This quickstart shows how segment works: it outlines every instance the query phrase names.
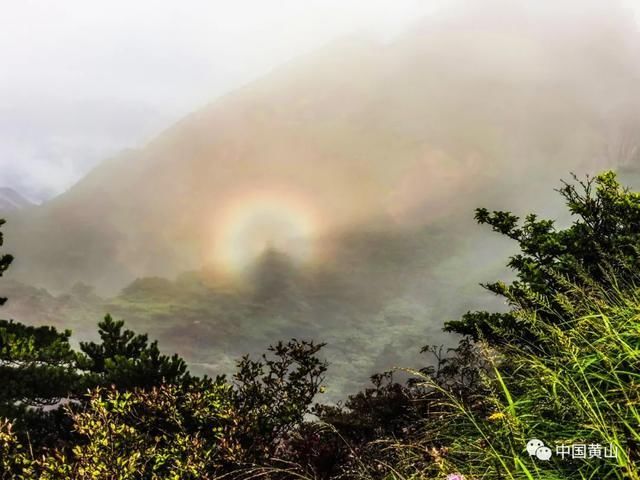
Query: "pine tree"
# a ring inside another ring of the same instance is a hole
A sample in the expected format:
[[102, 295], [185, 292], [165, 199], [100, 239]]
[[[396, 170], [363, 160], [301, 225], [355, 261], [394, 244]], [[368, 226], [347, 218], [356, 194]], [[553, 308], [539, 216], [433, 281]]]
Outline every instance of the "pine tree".
[[124, 321], [115, 321], [108, 315], [98, 324], [101, 343], [87, 342], [80, 342], [80, 348], [84, 355], [79, 359], [78, 367], [87, 372], [87, 378], [95, 385], [114, 385], [117, 389], [148, 388], [165, 383], [178, 384], [188, 382], [191, 378], [187, 371], [187, 364], [176, 354], [170, 357], [161, 354], [156, 341], [149, 343], [147, 335], [137, 335], [132, 331], [124, 328]]
[[[478, 223], [490, 225], [493, 230], [517, 242], [520, 252], [509, 258], [508, 266], [516, 272], [517, 279], [509, 285], [500, 281], [483, 285], [489, 291], [504, 298], [512, 308], [508, 313], [468, 312], [461, 320], [448, 322], [445, 329], [477, 339], [481, 337], [493, 345], [515, 343], [534, 351], [539, 348], [535, 328], [524, 324], [513, 314], [514, 310], [536, 308], [539, 322], [562, 324], [568, 298], [577, 284], [585, 288], [623, 289], [634, 286], [640, 266], [640, 193], [634, 193], [621, 186], [613, 172], [606, 172], [595, 177], [581, 181], [574, 177], [576, 183], [566, 183], [558, 190], [575, 220], [567, 229], [558, 229], [553, 220], [540, 219], [534, 214], [528, 215], [523, 222], [511, 212], [499, 211], [490, 212], [483, 208], [477, 209], [475, 217]], [[539, 309], [540, 304], [547, 305], [544, 309]]]
[[[60, 417], [55, 409], [43, 410], [44, 407], [53, 407], [64, 400], [77, 394], [81, 388], [80, 374], [76, 370], [76, 355], [69, 343], [70, 331], [58, 332], [55, 328], [46, 326], [28, 326], [9, 320], [0, 320], [0, 417], [15, 419], [17, 430], [23, 432], [29, 430], [38, 442], [46, 443], [51, 436], [55, 437], [60, 425]], [[12, 255], [2, 254], [0, 258], [0, 276], [6, 271], [13, 259]], [[6, 299], [1, 297], [0, 304], [4, 304]], [[0, 231], [0, 245], [4, 244]], [[0, 220], [0, 226], [4, 225], [4, 220]]]

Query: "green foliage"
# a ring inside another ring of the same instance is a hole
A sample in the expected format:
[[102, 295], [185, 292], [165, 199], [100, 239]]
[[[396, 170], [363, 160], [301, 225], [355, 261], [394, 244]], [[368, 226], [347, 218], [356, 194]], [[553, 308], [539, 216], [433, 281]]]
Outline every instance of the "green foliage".
[[631, 192], [620, 185], [612, 171], [573, 184], [565, 183], [559, 192], [565, 200], [569, 211], [577, 219], [567, 229], [557, 229], [553, 220], [542, 220], [530, 213], [521, 224], [520, 218], [509, 212], [499, 211], [491, 213], [482, 208], [475, 211], [478, 223], [490, 225], [495, 231], [518, 242], [520, 252], [509, 259], [508, 266], [516, 273], [517, 279], [512, 283], [496, 282], [485, 285], [488, 290], [505, 298], [514, 310], [505, 313], [471, 312], [459, 320], [446, 323], [446, 330], [483, 339], [493, 345], [515, 343], [533, 350], [540, 350], [539, 338], [512, 311], [519, 309], [537, 309], [539, 320], [558, 325], [562, 322], [565, 309], [562, 298], [577, 286], [586, 286], [592, 283], [608, 288], [626, 284], [632, 280], [640, 265], [640, 194]]
[[315, 396], [318, 392], [325, 364], [316, 357], [322, 345], [293, 340], [270, 348], [273, 358], [265, 355], [261, 362], [245, 358], [240, 361], [234, 386], [222, 378], [175, 384], [164, 383], [156, 387], [123, 391], [115, 387], [93, 390], [82, 405], [70, 404], [65, 409], [77, 437], [55, 448], [45, 449], [34, 457], [13, 432], [10, 422], [0, 423], [0, 453], [7, 455], [0, 472], [10, 478], [36, 478], [55, 480], [70, 478], [82, 480], [139, 479], [205, 479], [231, 472], [240, 473], [258, 465], [279, 464], [280, 460], [274, 456], [281, 447], [286, 435], [301, 426]]
[[[562, 325], [539, 321], [538, 311], [544, 309], [544, 305], [514, 312], [517, 319], [537, 334], [547, 355], [537, 355], [517, 344], [505, 345], [486, 351], [494, 373], [484, 378], [488, 393], [480, 405], [473, 405], [448, 392], [446, 423], [456, 428], [438, 428], [438, 434], [448, 436], [448, 454], [442, 457], [442, 471], [463, 471], [469, 478], [544, 479], [640, 479], [637, 468], [640, 458], [640, 373], [640, 344], [639, 340], [640, 289], [632, 293], [608, 289], [585, 289], [576, 286], [569, 304], [577, 311], [586, 313], [578, 316], [567, 314]], [[617, 450], [618, 459], [592, 458], [572, 460], [555, 457], [547, 464], [531, 459], [524, 449], [527, 439], [540, 438], [554, 450], [557, 444], [597, 444]]]
[[114, 321], [108, 314], [103, 321], [98, 324], [101, 343], [87, 342], [81, 342], [80, 349], [86, 355], [79, 358], [78, 367], [88, 372], [90, 380], [97, 385], [114, 385], [121, 389], [131, 389], [137, 387], [148, 388], [165, 383], [181, 383], [189, 381], [190, 377], [187, 371], [186, 362], [176, 355], [170, 357], [161, 354], [156, 341], [149, 344], [147, 335], [136, 335], [132, 330], [124, 329], [124, 321]]
[[[13, 418], [18, 412], [25, 412], [28, 407], [38, 407], [56, 404], [77, 387], [78, 377], [76, 370], [76, 362], [77, 356], [69, 344], [70, 331], [58, 332], [55, 328], [46, 326], [38, 327], [28, 326], [12, 321], [0, 320], [0, 376], [2, 387], [0, 391], [0, 416]], [[0, 260], [0, 277], [5, 272], [12, 260], [11, 255], [1, 255]], [[0, 231], [0, 247], [4, 241]], [[0, 220], [0, 227], [4, 224], [4, 220]], [[4, 303], [4, 299], [0, 299], [0, 305]]]
[[224, 461], [225, 451], [224, 433], [231, 414], [231, 399], [227, 385], [210, 386], [205, 390], [192, 387], [183, 388], [173, 385], [164, 385], [147, 391], [141, 390], [121, 393], [116, 390], [94, 391], [87, 406], [81, 412], [71, 412], [74, 427], [83, 440], [74, 446], [69, 457], [57, 456], [45, 466], [45, 471], [58, 473], [52, 478], [64, 478], [60, 473], [70, 471], [72, 478], [87, 479], [137, 478], [142, 479], [206, 479]]
[[52, 405], [64, 398], [77, 382], [78, 376], [75, 369], [77, 356], [69, 344], [70, 330], [61, 333], [52, 327], [38, 327], [26, 326], [12, 321], [0, 320], [0, 376], [3, 380], [3, 387], [0, 391], [0, 408], [18, 402], [23, 405], [34, 406]]
[[[434, 463], [441, 473], [458, 471], [470, 478], [540, 479], [639, 478], [637, 465], [640, 461], [640, 394], [638, 389], [640, 348], [638, 322], [640, 310], [640, 291], [637, 287], [638, 247], [640, 243], [640, 196], [620, 187], [613, 173], [609, 172], [575, 185], [565, 184], [560, 191], [576, 221], [565, 230], [556, 229], [553, 222], [529, 215], [521, 226], [517, 217], [507, 212], [477, 211], [476, 219], [518, 242], [521, 252], [510, 258], [509, 265], [517, 274], [517, 280], [509, 285], [499, 282], [485, 286], [491, 291], [506, 298], [512, 308], [506, 313], [479, 312], [467, 314], [461, 321], [447, 323], [448, 329], [471, 336], [483, 350], [484, 366], [478, 365], [484, 391], [466, 398], [426, 377], [425, 386], [439, 389], [446, 398], [442, 403], [442, 421], [432, 422], [422, 438], [402, 448], [405, 453], [428, 448], [434, 435], [446, 439], [445, 446], [434, 451]], [[527, 440], [538, 437], [554, 449], [556, 444], [598, 444], [617, 449], [618, 459], [555, 459], [547, 463], [535, 462], [524, 450]]]
[[185, 388], [167, 384], [147, 391], [120, 392], [114, 389], [106, 391], [96, 390], [92, 392], [88, 402], [81, 410], [68, 408], [74, 429], [81, 438], [67, 450], [56, 450], [45, 456], [30, 459], [12, 433], [10, 423], [0, 423], [0, 451], [3, 455], [2, 472], [16, 476], [7, 478], [28, 478], [29, 473], [42, 479], [60, 480], [71, 478], [80, 480], [145, 479], [207, 479], [234, 453], [225, 434], [231, 424], [231, 398], [228, 385], [216, 384], [203, 389], [192, 386]]
[[5, 480], [19, 480], [33, 478], [31, 475], [33, 472], [31, 468], [32, 458], [18, 439], [9, 421], [0, 418], [0, 479]]
[[267, 350], [271, 355], [264, 354], [261, 360], [253, 360], [246, 356], [239, 362], [237, 372], [234, 376], [235, 388], [234, 396], [237, 410], [243, 421], [239, 428], [239, 436], [242, 447], [249, 452], [254, 459], [268, 457], [276, 451], [277, 441], [303, 422], [305, 415], [310, 414], [314, 397], [320, 392], [327, 364], [316, 356], [324, 344], [294, 340], [285, 343], [281, 342]]
[[[0, 417], [15, 419], [16, 432], [34, 437], [34, 449], [58, 441], [69, 428], [68, 418], [58, 407], [66, 401], [83, 402], [87, 389], [111, 385], [121, 390], [130, 390], [137, 387], [148, 389], [165, 383], [176, 384], [186, 384], [193, 381], [187, 371], [186, 363], [176, 355], [170, 357], [160, 354], [156, 341], [149, 344], [145, 335], [136, 335], [128, 330], [123, 330], [123, 321], [114, 322], [109, 315], [99, 326], [102, 343], [81, 343], [82, 353], [76, 352], [69, 345], [70, 331], [58, 332], [55, 328], [26, 326], [16, 322], [0, 320], [0, 377], [3, 387], [0, 391]], [[50, 407], [46, 411], [40, 407]]]
[[[0, 320], [0, 418], [15, 419], [15, 431], [23, 436], [31, 436], [36, 444], [41, 445], [55, 442], [62, 438], [68, 437], [69, 425], [55, 407], [60, 401], [78, 396], [85, 388], [81, 373], [76, 368], [77, 355], [69, 345], [70, 331], [58, 332], [54, 327], [35, 327], [27, 326], [11, 321]], [[42, 410], [46, 406], [50, 410]]]
[[372, 375], [373, 386], [348, 397], [344, 404], [332, 405], [316, 405], [315, 412], [322, 423], [307, 425], [288, 441], [292, 458], [304, 458], [309, 474], [321, 478], [356, 478], [377, 479], [400, 478], [438, 478], [442, 471], [437, 464], [449, 441], [443, 433], [457, 430], [456, 424], [448, 414], [453, 410], [446, 404], [450, 394], [476, 409], [483, 406], [477, 402], [489, 393], [478, 377], [484, 366], [484, 361], [475, 344], [464, 338], [456, 348], [446, 350], [442, 347], [426, 347], [422, 350], [432, 356], [432, 365], [411, 373], [412, 377], [405, 383], [394, 381], [392, 372]]

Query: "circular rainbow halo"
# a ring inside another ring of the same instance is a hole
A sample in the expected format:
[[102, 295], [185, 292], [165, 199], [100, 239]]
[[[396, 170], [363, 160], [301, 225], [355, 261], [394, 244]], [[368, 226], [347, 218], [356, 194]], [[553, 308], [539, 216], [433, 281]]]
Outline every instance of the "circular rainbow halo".
[[215, 224], [214, 262], [230, 273], [241, 273], [266, 250], [274, 249], [286, 254], [296, 263], [308, 263], [313, 261], [316, 254], [313, 242], [319, 227], [318, 218], [314, 210], [303, 197], [292, 192], [283, 190], [272, 191], [252, 191], [233, 196], [223, 209]]

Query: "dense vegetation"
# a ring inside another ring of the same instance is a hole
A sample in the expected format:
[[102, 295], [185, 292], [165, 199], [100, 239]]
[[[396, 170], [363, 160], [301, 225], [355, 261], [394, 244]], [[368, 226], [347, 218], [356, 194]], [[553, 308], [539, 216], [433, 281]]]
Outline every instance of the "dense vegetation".
[[[155, 343], [124, 328], [124, 323], [107, 317], [99, 325], [100, 341], [81, 343], [78, 351], [69, 345], [70, 332], [60, 332], [52, 327], [31, 327], [5, 320], [0, 325], [0, 425], [0, 478], [87, 479], [127, 479], [290, 478], [434, 479], [438, 478], [539, 479], [639, 479], [640, 452], [640, 291], [636, 285], [640, 260], [640, 195], [622, 188], [612, 172], [564, 185], [560, 190], [575, 221], [566, 229], [530, 214], [523, 221], [509, 212], [476, 211], [476, 219], [517, 242], [520, 251], [508, 260], [517, 277], [512, 283], [494, 282], [484, 287], [507, 300], [508, 312], [471, 312], [445, 326], [460, 335], [459, 347], [449, 350], [433, 346], [422, 347], [433, 359], [428, 366], [411, 370], [408, 382], [395, 381], [392, 371], [374, 375], [372, 386], [337, 405], [318, 404], [327, 366], [320, 356], [322, 344], [298, 340], [273, 345], [261, 359], [240, 358], [233, 378], [191, 376], [179, 356], [163, 356]], [[530, 456], [525, 447], [535, 437], [551, 448], [572, 444], [591, 446], [584, 459], [553, 455], [549, 461]], [[0, 258], [0, 274], [11, 264], [11, 256]], [[598, 444], [609, 455], [596, 455]]]

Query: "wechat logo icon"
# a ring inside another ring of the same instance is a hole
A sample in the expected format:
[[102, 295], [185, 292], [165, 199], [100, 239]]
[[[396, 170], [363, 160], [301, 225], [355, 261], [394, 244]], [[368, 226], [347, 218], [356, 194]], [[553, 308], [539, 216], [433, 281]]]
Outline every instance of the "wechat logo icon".
[[534, 438], [528, 441], [526, 447], [527, 452], [530, 456], [534, 456], [538, 459], [542, 461], [547, 461], [551, 459], [552, 453], [551, 449], [545, 446], [542, 441]]

